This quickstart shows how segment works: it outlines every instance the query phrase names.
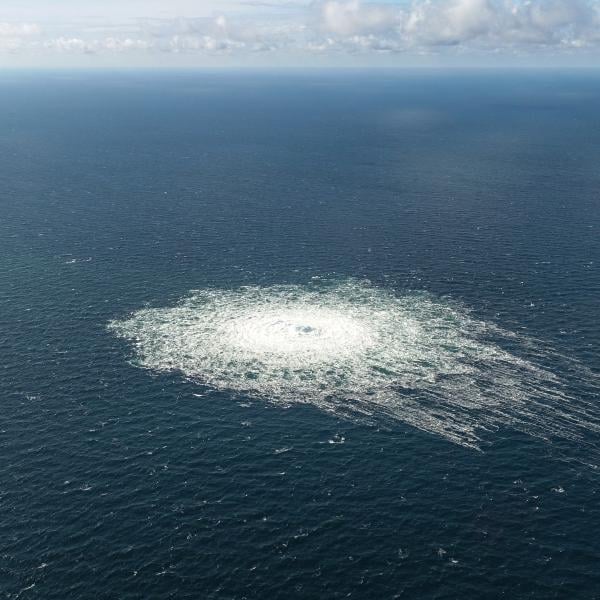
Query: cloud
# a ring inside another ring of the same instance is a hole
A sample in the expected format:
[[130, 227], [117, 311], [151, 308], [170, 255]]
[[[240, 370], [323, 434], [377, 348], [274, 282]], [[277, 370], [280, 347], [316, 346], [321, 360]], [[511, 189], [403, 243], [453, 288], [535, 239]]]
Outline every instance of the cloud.
[[44, 48], [66, 53], [89, 54], [93, 54], [101, 52], [120, 52], [134, 50], [147, 50], [152, 46], [145, 40], [126, 38], [123, 39], [111, 37], [101, 39], [85, 40], [81, 38], [73, 37], [60, 37], [48, 40], [44, 44]]
[[342, 36], [348, 36], [358, 34], [366, 34], [387, 31], [393, 28], [396, 24], [398, 11], [386, 5], [364, 5], [358, 0], [343, 1], [333, 0], [317, 4], [320, 15], [322, 29], [327, 32]]
[[31, 39], [37, 37], [42, 33], [42, 29], [38, 24], [32, 23], [20, 23], [0, 22], [0, 52], [14, 53], [19, 51], [24, 47], [31, 43]]
[[591, 43], [598, 41], [598, 29], [600, 25], [600, 3], [581, 0], [536, 0], [516, 7], [513, 13], [512, 29], [509, 31], [514, 41], [524, 43], [556, 45], [554, 44], [571, 45], [576, 41]]
[[395, 4], [383, 1], [339, 0], [303, 0], [293, 1], [247, 0], [238, 4], [236, 10], [231, 2], [217, 5], [211, 16], [187, 14], [176, 18], [140, 17], [123, 19], [108, 15], [59, 23], [0, 22], [0, 51], [56, 54], [183, 54], [243, 56], [261, 53], [276, 56], [370, 55], [387, 54], [420, 55], [424, 54], [457, 55], [481, 54], [500, 55], [600, 51], [600, 0], [416, 0]]
[[350, 47], [377, 50], [385, 49], [398, 52], [426, 50], [440, 50], [444, 47], [459, 47], [463, 50], [476, 50], [505, 51], [518, 49], [524, 51], [537, 47], [562, 45], [568, 47], [595, 44], [600, 40], [600, 0], [417, 0], [407, 7], [394, 7], [384, 3], [362, 3], [357, 0], [327, 0], [317, 4], [322, 29], [332, 38], [328, 47]]
[[416, 45], [456, 45], [487, 36], [493, 31], [504, 18], [499, 6], [493, 4], [491, 0], [453, 0], [448, 2], [436, 3], [428, 1], [417, 4], [407, 16], [403, 32], [406, 38]]
[[187, 36], [173, 35], [168, 42], [168, 46], [162, 48], [176, 53], [181, 52], [197, 52], [220, 53], [225, 53], [245, 48], [245, 43], [233, 40], [226, 37], [215, 37], [208, 35], [185, 35]]
[[35, 36], [39, 35], [42, 31], [40, 25], [33, 23], [12, 23], [0, 22], [0, 37], [11, 37], [15, 38]]

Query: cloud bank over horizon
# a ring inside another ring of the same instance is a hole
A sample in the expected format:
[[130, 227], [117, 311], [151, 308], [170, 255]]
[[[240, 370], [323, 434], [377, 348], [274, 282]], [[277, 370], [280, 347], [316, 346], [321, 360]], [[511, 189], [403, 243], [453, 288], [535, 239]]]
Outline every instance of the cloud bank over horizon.
[[595, 65], [600, 54], [600, 0], [429, 0], [368, 2], [359, 0], [231, 0], [195, 2], [176, 0], [171, 2], [130, 0], [126, 3], [107, 0], [101, 4], [92, 1], [83, 6], [70, 0], [58, 0], [50, 9], [39, 0], [31, 0], [27, 9], [11, 0], [0, 9], [0, 64], [6, 66], [26, 64], [59, 66], [72, 64], [99, 65], [238, 65], [249, 64], [280, 65], [359, 64], [372, 65], [445, 63], [466, 64], [551, 64], [555, 61], [572, 64]]

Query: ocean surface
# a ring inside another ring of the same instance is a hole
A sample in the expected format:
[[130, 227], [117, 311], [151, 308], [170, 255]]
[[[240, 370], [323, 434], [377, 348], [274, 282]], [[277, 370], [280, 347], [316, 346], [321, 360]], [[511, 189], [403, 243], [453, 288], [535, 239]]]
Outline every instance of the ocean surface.
[[177, 72], [3, 72], [0, 86], [0, 598], [11, 599], [427, 599], [600, 599], [600, 76], [596, 72]]

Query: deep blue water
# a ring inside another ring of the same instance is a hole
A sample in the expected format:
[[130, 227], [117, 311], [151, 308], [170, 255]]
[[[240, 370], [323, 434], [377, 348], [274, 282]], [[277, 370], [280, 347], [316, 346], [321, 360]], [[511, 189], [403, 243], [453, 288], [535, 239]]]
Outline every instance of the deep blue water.
[[[205, 387], [176, 373], [155, 373], [132, 365], [132, 347], [107, 329], [107, 324], [145, 306], [173, 306], [192, 289], [306, 283], [314, 277], [363, 278], [394, 293], [423, 292], [463, 305], [477, 318], [552, 347], [547, 367], [563, 380], [570, 396], [600, 405], [594, 380], [600, 368], [600, 76], [595, 73], [267, 73], [1, 74], [0, 87], [0, 598], [115, 598], [289, 599], [296, 598], [600, 598], [600, 500], [598, 434], [590, 430], [584, 441], [535, 438], [508, 426], [487, 432], [482, 453], [397, 422], [380, 426], [337, 417], [309, 405], [283, 407]], [[562, 353], [573, 361], [551, 360]]]

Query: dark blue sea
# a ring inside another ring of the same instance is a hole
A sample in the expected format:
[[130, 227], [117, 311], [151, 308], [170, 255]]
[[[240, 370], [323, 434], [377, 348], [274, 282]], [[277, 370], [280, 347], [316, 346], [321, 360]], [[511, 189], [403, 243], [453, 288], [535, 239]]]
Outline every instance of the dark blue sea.
[[595, 71], [217, 72], [4, 72], [0, 76], [0, 593], [1, 599], [261, 599], [598, 599], [600, 591], [600, 77]]

